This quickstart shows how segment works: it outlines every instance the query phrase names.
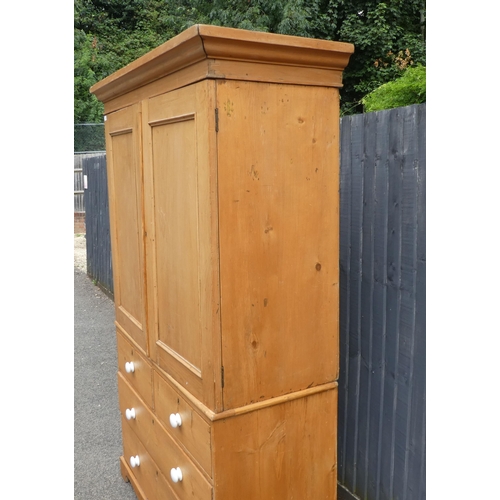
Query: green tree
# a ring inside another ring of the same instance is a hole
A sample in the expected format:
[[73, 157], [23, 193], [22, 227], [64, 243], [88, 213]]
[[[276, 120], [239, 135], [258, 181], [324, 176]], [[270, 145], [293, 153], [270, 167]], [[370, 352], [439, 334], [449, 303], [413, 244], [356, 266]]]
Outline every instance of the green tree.
[[203, 16], [196, 10], [195, 2], [182, 0], [175, 1], [169, 0], [75, 0], [74, 8], [75, 44], [75, 112], [74, 117], [75, 123], [102, 121], [102, 106], [89, 91], [90, 86], [116, 71], [196, 23], [203, 22]]
[[344, 0], [283, 0], [279, 1], [259, 0], [232, 0], [228, 1], [215, 0], [211, 2], [199, 2], [198, 8], [208, 23], [212, 24], [331, 40], [339, 40], [354, 43], [355, 51], [344, 73], [344, 86], [341, 90], [341, 106], [343, 115], [363, 111], [361, 98], [382, 84], [398, 78], [406, 67], [418, 64], [425, 65], [425, 2], [421, 0], [389, 0], [382, 2], [375, 0], [368, 1]]
[[103, 106], [89, 91], [89, 87], [97, 81], [96, 71], [97, 67], [97, 43], [95, 39], [91, 34], [87, 34], [81, 30], [74, 29], [74, 123], [93, 122], [98, 122], [102, 121], [102, 114]]
[[102, 115], [102, 108], [87, 90], [91, 85], [181, 32], [193, 24], [210, 24], [252, 30], [350, 42], [355, 44], [355, 51], [344, 73], [344, 86], [340, 92], [342, 113], [349, 114], [362, 111], [361, 98], [382, 84], [396, 79], [407, 66], [419, 64], [425, 65], [425, 3], [421, 0], [387, 0], [383, 2], [371, 0], [170, 0], [75, 0], [75, 122], [94, 120], [96, 116]]
[[369, 1], [351, 2], [349, 13], [344, 11], [337, 38], [355, 44], [355, 53], [351, 58], [347, 69], [344, 74], [344, 88], [341, 94], [343, 101], [342, 106], [344, 113], [362, 112], [361, 98], [384, 83], [396, 79], [406, 67], [419, 63], [425, 66], [425, 40], [423, 28], [425, 20], [425, 4], [419, 0], [389, 0], [385, 2]]

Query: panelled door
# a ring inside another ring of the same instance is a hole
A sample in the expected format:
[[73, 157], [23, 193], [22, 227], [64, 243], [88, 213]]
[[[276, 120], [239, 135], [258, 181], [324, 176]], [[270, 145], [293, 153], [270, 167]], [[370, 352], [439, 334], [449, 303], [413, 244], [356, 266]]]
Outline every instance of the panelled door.
[[217, 232], [217, 198], [215, 108], [215, 85], [213, 81], [207, 80], [152, 98], [143, 102], [144, 159], [145, 175], [148, 281], [153, 310], [152, 356], [163, 369], [198, 399], [212, 409], [220, 408], [220, 339]]
[[110, 194], [110, 208], [112, 255], [114, 279], [114, 296], [117, 322], [125, 331], [146, 353], [147, 351], [144, 239], [141, 146], [141, 121], [139, 103], [107, 115], [105, 125], [108, 156], [107, 160], [108, 182]]

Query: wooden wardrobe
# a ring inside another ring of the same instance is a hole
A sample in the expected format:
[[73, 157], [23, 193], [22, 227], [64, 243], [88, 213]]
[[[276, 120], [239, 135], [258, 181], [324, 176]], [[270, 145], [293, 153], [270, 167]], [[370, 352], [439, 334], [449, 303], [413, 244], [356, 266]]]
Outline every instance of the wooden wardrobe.
[[351, 44], [209, 26], [195, 25], [92, 87], [91, 91], [104, 103], [119, 371], [118, 380], [123, 437], [122, 476], [131, 482], [139, 499], [254, 500], [304, 500], [337, 499], [337, 381], [339, 369], [339, 98], [343, 70], [354, 48]]

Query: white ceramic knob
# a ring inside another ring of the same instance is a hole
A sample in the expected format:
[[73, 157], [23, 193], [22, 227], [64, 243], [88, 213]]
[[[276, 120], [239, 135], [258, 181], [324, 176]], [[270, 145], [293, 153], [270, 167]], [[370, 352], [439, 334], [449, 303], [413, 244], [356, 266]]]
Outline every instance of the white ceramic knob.
[[130, 466], [133, 468], [137, 467], [135, 466], [140, 466], [140, 459], [138, 455], [134, 456], [136, 457], [132, 456], [130, 458]]
[[126, 362], [125, 365], [125, 371], [128, 373], [133, 373], [135, 371], [135, 367], [133, 362]]
[[182, 481], [183, 478], [181, 470], [178, 466], [177, 468], [172, 468], [170, 472], [171, 478], [174, 483], [178, 483], [176, 482]]
[[135, 419], [136, 417], [136, 413], [134, 408], [130, 408], [132, 409], [126, 409], [125, 415], [127, 419], [128, 420]]
[[169, 419], [170, 421], [170, 425], [174, 428], [180, 427], [182, 424], [182, 422], [181, 417], [179, 413], [174, 413], [176, 414], [171, 413]]

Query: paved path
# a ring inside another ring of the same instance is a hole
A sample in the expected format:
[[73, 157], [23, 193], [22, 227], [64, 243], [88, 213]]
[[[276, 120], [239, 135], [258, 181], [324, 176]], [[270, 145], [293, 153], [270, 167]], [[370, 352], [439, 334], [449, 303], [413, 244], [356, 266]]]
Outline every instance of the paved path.
[[114, 304], [99, 288], [94, 285], [85, 273], [75, 268], [74, 275], [74, 444], [74, 500], [137, 500], [130, 484], [123, 481], [120, 473], [119, 458], [122, 453], [120, 414], [118, 404], [116, 371], [117, 373], [116, 338], [114, 323]]

